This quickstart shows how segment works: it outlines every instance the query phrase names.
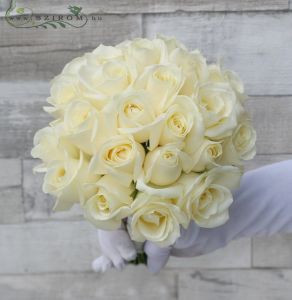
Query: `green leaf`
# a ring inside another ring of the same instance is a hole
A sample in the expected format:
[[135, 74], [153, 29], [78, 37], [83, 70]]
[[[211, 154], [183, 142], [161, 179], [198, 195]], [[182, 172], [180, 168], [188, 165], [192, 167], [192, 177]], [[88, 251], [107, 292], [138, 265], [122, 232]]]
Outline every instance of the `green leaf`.
[[62, 27], [65, 28], [66, 26], [63, 22], [59, 21], [56, 22]]
[[134, 199], [135, 199], [138, 193], [138, 191], [136, 188], [131, 194], [130, 196]]
[[23, 14], [24, 12], [24, 8], [20, 7], [16, 9], [16, 12], [19, 14]]
[[48, 28], [44, 25], [39, 25], [43, 28], [46, 29]]
[[146, 154], [149, 152], [149, 148], [150, 144], [149, 140], [141, 144], [142, 145], [144, 149]]
[[46, 23], [51, 26], [55, 29], [57, 29], [57, 26], [55, 24], [51, 23]]

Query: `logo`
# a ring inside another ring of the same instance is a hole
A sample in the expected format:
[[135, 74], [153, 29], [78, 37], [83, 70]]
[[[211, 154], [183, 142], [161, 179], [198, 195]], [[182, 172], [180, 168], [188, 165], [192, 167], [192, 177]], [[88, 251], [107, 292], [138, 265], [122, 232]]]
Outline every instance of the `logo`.
[[[76, 28], [80, 28], [84, 27], [88, 23], [88, 19], [87, 15], [83, 14], [81, 6], [68, 6], [68, 14], [56, 15], [44, 15], [34, 14], [32, 9], [28, 7], [18, 7], [16, 1], [17, 0], [11, 0], [10, 6], [6, 11], [5, 15], [5, 19], [8, 24], [16, 28], [42, 28], [46, 29], [50, 28], [54, 29], [61, 28], [67, 28], [71, 27]], [[92, 20], [102, 20], [101, 16], [92, 16]]]

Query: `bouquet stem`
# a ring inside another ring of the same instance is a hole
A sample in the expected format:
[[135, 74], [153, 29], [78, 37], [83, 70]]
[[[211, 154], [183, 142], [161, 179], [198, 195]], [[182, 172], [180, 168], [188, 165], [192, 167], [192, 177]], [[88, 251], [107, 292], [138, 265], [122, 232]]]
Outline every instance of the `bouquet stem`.
[[137, 265], [142, 264], [146, 265], [147, 263], [147, 256], [145, 252], [144, 251], [144, 243], [134, 242], [135, 247], [137, 251], [137, 255], [135, 259], [131, 261], [129, 261], [129, 264]]

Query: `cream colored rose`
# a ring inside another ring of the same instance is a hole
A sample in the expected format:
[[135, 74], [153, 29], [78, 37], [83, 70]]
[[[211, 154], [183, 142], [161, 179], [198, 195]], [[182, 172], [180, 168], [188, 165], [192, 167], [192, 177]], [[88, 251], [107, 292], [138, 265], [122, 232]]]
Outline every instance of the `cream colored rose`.
[[174, 37], [171, 37], [158, 34], [160, 35], [156, 36], [163, 41], [165, 42], [169, 54], [173, 51], [178, 48], [180, 48], [184, 50], [187, 50], [186, 46], [179, 41]]
[[43, 162], [43, 164], [39, 166], [34, 170], [38, 171], [42, 171], [43, 167], [44, 169], [48, 163], [56, 160], [63, 160], [67, 157], [76, 158], [79, 156], [79, 151], [72, 145], [68, 141], [68, 140], [60, 136], [60, 128], [50, 127], [46, 127], [42, 129], [35, 133], [34, 140], [34, 147], [31, 152], [32, 157], [41, 159]]
[[238, 103], [236, 95], [232, 89], [231, 89], [229, 84], [223, 83], [207, 83], [200, 88], [197, 100], [198, 105], [203, 117], [204, 122], [206, 129], [205, 135], [209, 138], [214, 139], [221, 139], [231, 135], [233, 130], [237, 126]]
[[133, 216], [129, 218], [128, 227], [129, 234], [134, 241], [143, 242], [146, 240], [150, 241], [161, 247], [164, 247], [172, 245], [180, 235], [180, 224], [187, 228], [189, 220], [179, 207], [174, 204], [172, 199], [163, 198], [149, 195], [139, 192], [132, 206], [133, 212]]
[[84, 56], [75, 58], [67, 64], [66, 65], [63, 69], [62, 74], [69, 74], [75, 76], [76, 76], [80, 69], [80, 68], [86, 64], [86, 60], [85, 55]]
[[60, 74], [53, 79], [51, 83], [50, 93], [50, 97], [47, 99], [48, 103], [52, 105], [52, 107], [44, 107], [45, 111], [51, 114], [55, 117], [58, 118], [63, 116], [63, 113], [66, 106], [80, 95], [79, 82], [77, 75], [67, 74]]
[[234, 131], [232, 136], [225, 141], [223, 145], [223, 155], [221, 161], [226, 164], [230, 164], [241, 165], [240, 160], [250, 160], [255, 156], [256, 152], [256, 132], [250, 123], [248, 119], [243, 119], [239, 124]]
[[162, 186], [170, 185], [176, 181], [180, 176], [182, 171], [186, 172], [190, 172], [192, 162], [189, 156], [185, 153], [179, 149], [179, 145], [173, 144], [169, 144], [162, 147], [159, 147], [154, 150], [147, 153], [144, 163], [144, 167], [145, 179], [146, 183], [150, 182], [155, 185]]
[[162, 64], [168, 63], [168, 57], [167, 48], [165, 44], [161, 39], [157, 39], [151, 40], [143, 38], [138, 38], [131, 41], [126, 41], [116, 47], [122, 50], [125, 56], [126, 61], [130, 63], [135, 65], [139, 74], [143, 72], [144, 68], [151, 65]]
[[184, 186], [184, 193], [186, 200], [185, 211], [189, 216], [192, 219], [201, 227], [210, 228], [217, 227], [225, 223], [229, 217], [228, 209], [233, 201], [233, 198], [230, 189], [233, 189], [239, 186], [240, 178], [242, 174], [239, 168], [228, 166], [223, 167], [216, 167], [209, 171], [202, 174], [192, 173], [186, 175], [182, 175], [178, 182]]
[[166, 118], [162, 132], [159, 142], [160, 145], [165, 145], [171, 143], [176, 143], [185, 142], [185, 151], [189, 153], [193, 153], [200, 144], [203, 138], [204, 134], [204, 127], [202, 117], [195, 104], [192, 99], [186, 96], [177, 96], [169, 108], [166, 113]]
[[97, 153], [99, 145], [105, 141], [108, 137], [108, 136], [116, 134], [115, 128], [115, 124], [110, 121], [114, 119], [109, 117], [105, 111], [99, 111], [92, 105], [88, 102], [83, 100], [76, 100], [66, 107], [64, 118], [64, 134], [71, 143], [79, 148], [86, 153], [90, 155]]
[[101, 65], [107, 63], [111, 61], [120, 61], [124, 59], [124, 55], [122, 51], [116, 47], [111, 46], [107, 46], [100, 44], [94, 51], [90, 53], [85, 54], [86, 61], [90, 64], [95, 65]]
[[98, 180], [99, 176], [90, 173], [88, 167], [88, 162], [84, 158], [84, 157], [81, 151], [79, 159], [75, 159], [69, 158], [63, 160], [57, 161], [53, 161], [48, 165], [47, 172], [44, 178], [43, 188], [43, 192], [51, 194], [57, 198], [54, 208], [54, 210], [58, 211], [67, 210], [71, 208], [75, 203], [84, 203], [85, 199], [87, 199], [92, 196], [93, 190], [89, 188], [85, 188], [85, 185], [96, 182]]
[[133, 82], [136, 77], [136, 73], [135, 69], [128, 65], [125, 61], [121, 60], [111, 60], [102, 64], [95, 64], [91, 63], [87, 57], [87, 64], [80, 69], [79, 74], [82, 96], [91, 100], [95, 102], [95, 106], [102, 109], [109, 98], [127, 89]]
[[145, 152], [142, 146], [138, 143], [130, 136], [118, 135], [118, 136], [110, 137], [108, 141], [102, 144], [98, 152], [92, 159], [90, 165], [90, 170], [97, 174], [108, 174], [113, 176], [120, 180], [125, 185], [129, 186], [132, 180], [136, 180], [142, 171], [142, 166], [145, 156]]
[[149, 149], [153, 149], [157, 147], [163, 126], [166, 115], [165, 114], [159, 115], [157, 118], [154, 112], [150, 100], [149, 102], [150, 94], [143, 90], [136, 91], [137, 90], [130, 90], [121, 94], [113, 100], [114, 106], [114, 110], [117, 103], [117, 123], [118, 129], [121, 134], [133, 135], [134, 138], [137, 142], [142, 143], [149, 142]]
[[133, 202], [133, 198], [131, 196], [134, 190], [134, 186], [126, 187], [120, 184], [120, 182], [113, 177], [109, 175], [104, 175], [95, 185], [95, 192], [93, 196], [86, 202], [84, 206], [84, 210], [85, 216], [88, 220], [99, 228], [106, 230], [115, 230], [121, 226], [121, 220], [131, 214], [131, 203]]
[[223, 151], [222, 150], [222, 146], [220, 142], [216, 142], [205, 139], [195, 153], [191, 155], [192, 162], [193, 166], [192, 170], [195, 172], [201, 172], [211, 168], [215, 166], [218, 166], [218, 160], [220, 160]]
[[134, 89], [144, 89], [150, 94], [151, 104], [154, 110], [157, 114], [163, 113], [169, 106], [172, 102], [182, 86], [184, 82], [184, 77], [181, 68], [180, 68], [173, 64], [169, 64], [167, 65], [154, 65], [146, 68], [144, 72], [137, 79], [134, 84]]
[[201, 82], [206, 80], [208, 76], [208, 68], [206, 62], [206, 60], [201, 54], [198, 50], [190, 52], [186, 50], [180, 48], [176, 48], [170, 55], [170, 62], [173, 63], [182, 69], [185, 77], [184, 83], [179, 92], [179, 94], [184, 95], [190, 96], [194, 94], [198, 87]]
[[238, 97], [239, 100], [241, 101], [245, 100], [246, 97], [244, 91], [244, 87], [243, 83], [236, 73], [230, 70], [222, 70], [220, 65], [217, 65], [213, 64], [208, 67], [209, 73], [209, 80], [215, 82], [225, 82], [229, 83], [232, 88], [236, 93]]

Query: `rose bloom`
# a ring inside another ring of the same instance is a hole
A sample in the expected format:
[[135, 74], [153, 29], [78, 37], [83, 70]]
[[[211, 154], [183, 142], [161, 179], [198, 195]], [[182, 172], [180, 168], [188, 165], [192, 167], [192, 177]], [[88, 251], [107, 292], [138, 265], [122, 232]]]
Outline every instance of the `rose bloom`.
[[69, 158], [59, 161], [53, 161], [48, 165], [46, 174], [45, 174], [43, 186], [43, 192], [51, 194], [57, 198], [54, 208], [54, 210], [58, 211], [67, 210], [71, 208], [75, 203], [79, 203], [83, 204], [85, 200], [92, 195], [93, 191], [92, 189], [85, 189], [84, 185], [96, 182], [98, 179], [100, 177], [89, 172], [88, 164], [81, 151], [79, 159], [75, 159]]
[[131, 214], [131, 204], [133, 201], [132, 194], [134, 190], [134, 186], [126, 187], [120, 184], [120, 182], [113, 177], [109, 175], [105, 175], [99, 180], [94, 184], [95, 190], [94, 194], [87, 200], [84, 206], [85, 216], [88, 220], [99, 228], [106, 230], [115, 230], [121, 226], [121, 220]]
[[186, 175], [182, 175], [178, 182], [184, 186], [184, 193], [186, 201], [185, 204], [185, 211], [189, 216], [193, 220], [201, 227], [210, 228], [217, 227], [227, 222], [229, 218], [228, 210], [233, 201], [233, 197], [230, 190], [238, 187], [242, 173], [239, 168], [228, 166], [223, 166], [214, 168], [207, 172], [201, 174], [195, 173], [190, 173]]
[[132, 239], [139, 242], [143, 242], [146, 240], [153, 242], [162, 248], [173, 244], [180, 235], [180, 224], [187, 228], [189, 220], [186, 214], [176, 205], [175, 206], [176, 199], [168, 198], [164, 198], [148, 195], [144, 193], [139, 193], [132, 205], [133, 215], [129, 220], [128, 225], [128, 230]]
[[142, 165], [144, 160], [145, 154], [144, 148], [138, 143], [130, 136], [119, 135], [117, 136], [111, 137], [108, 141], [102, 144], [98, 152], [92, 159], [90, 165], [90, 170], [96, 174], [108, 174], [113, 176], [117, 178], [126, 185], [129, 186], [132, 180], [136, 180], [142, 171]]

